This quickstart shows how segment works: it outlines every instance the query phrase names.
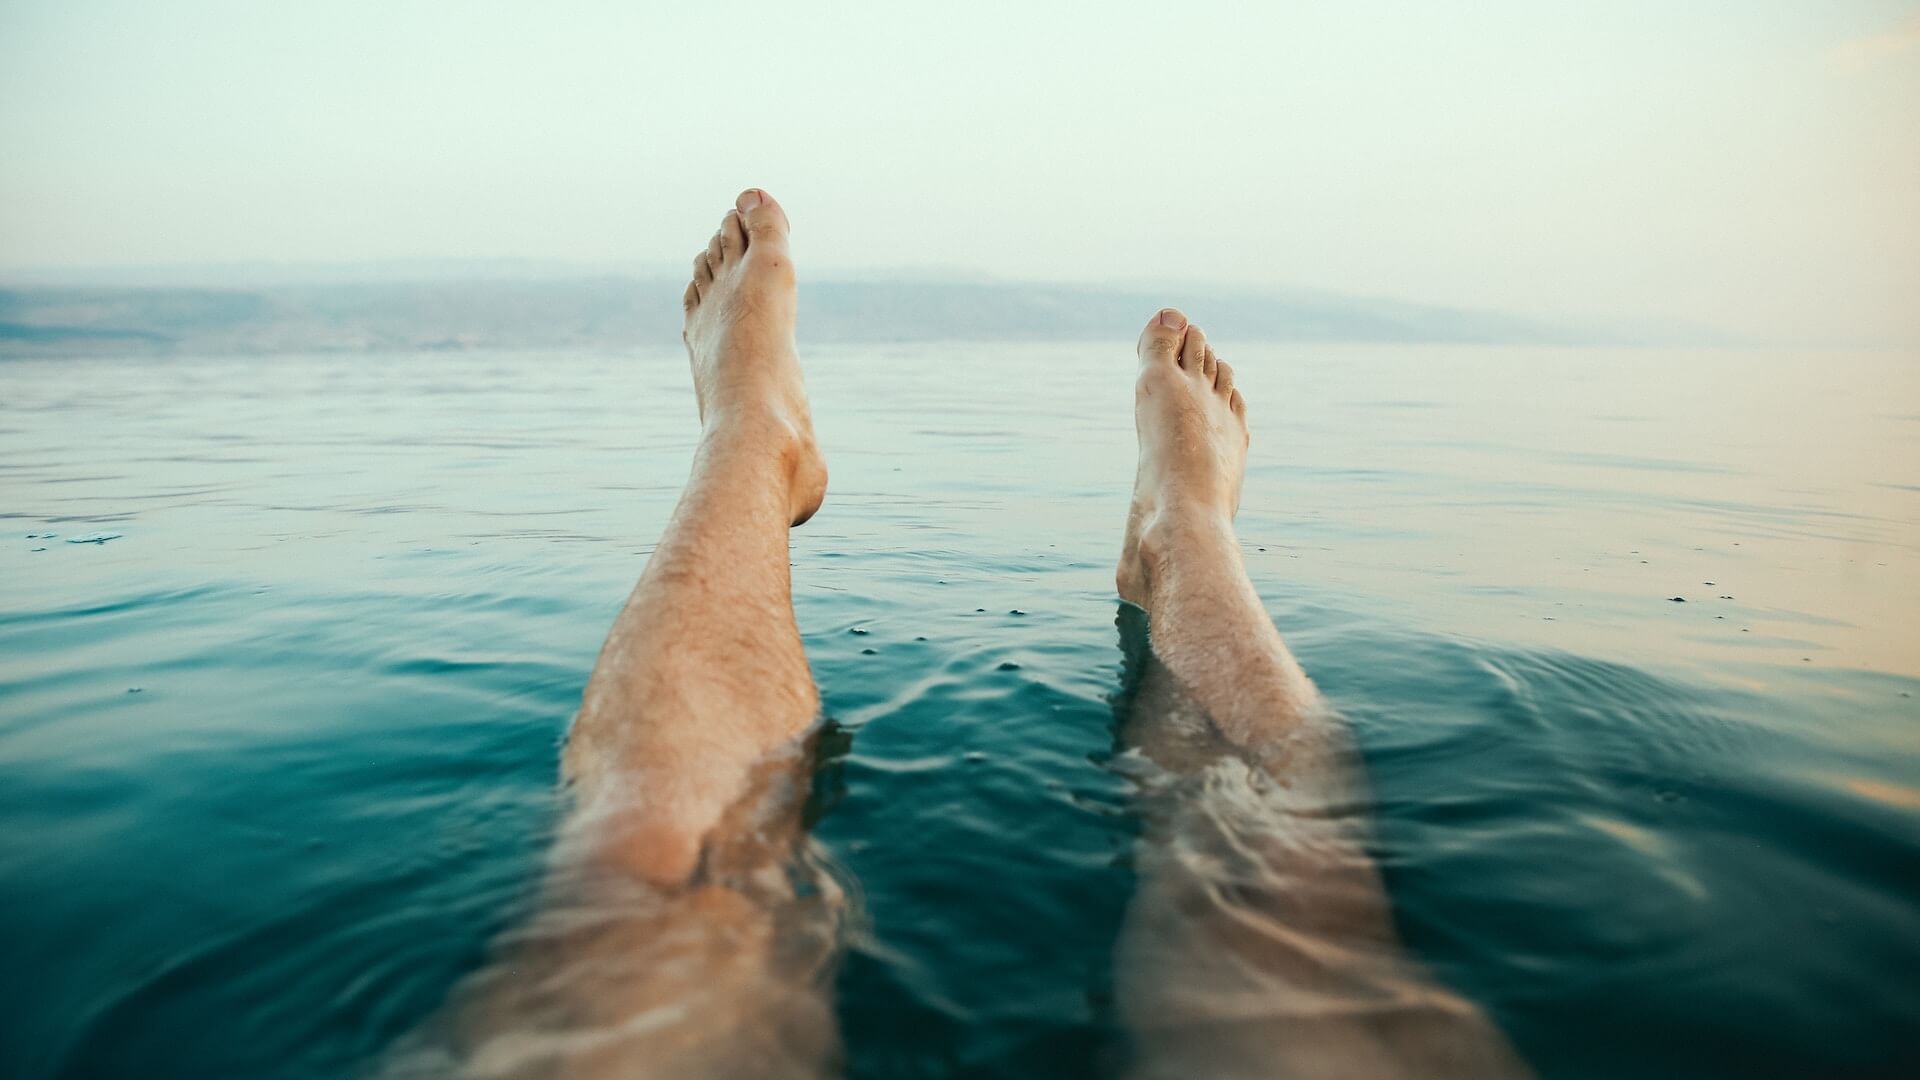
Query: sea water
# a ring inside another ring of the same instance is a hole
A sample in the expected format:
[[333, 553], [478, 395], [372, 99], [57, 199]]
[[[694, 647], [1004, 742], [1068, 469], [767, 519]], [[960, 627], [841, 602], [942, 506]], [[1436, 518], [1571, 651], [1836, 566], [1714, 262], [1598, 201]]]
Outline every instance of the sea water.
[[[1380, 861], [1403, 938], [1439, 977], [1486, 1008], [1541, 1073], [1569, 1077], [1893, 1075], [1920, 1062], [1920, 356], [1451, 347], [1238, 346], [1227, 340], [1255, 432], [1239, 524], [1248, 568], [1278, 627], [1351, 726], [1372, 780]], [[331, 1077], [361, 1073], [435, 1009], [530, 906], [558, 811], [556, 753], [603, 635], [670, 512], [698, 430], [683, 357], [666, 348], [637, 355], [463, 353], [19, 361], [0, 364], [0, 1003], [0, 1073], [10, 1077]], [[1112, 575], [1132, 472], [1131, 345], [904, 344], [803, 350], [832, 487], [821, 515], [793, 535], [794, 603], [832, 726], [815, 778], [816, 835], [859, 898], [836, 992], [853, 1077], [1064, 1077], [1110, 1074], [1125, 1054], [1112, 1003], [1112, 945], [1133, 885], [1134, 793], [1113, 737], [1122, 658]]]

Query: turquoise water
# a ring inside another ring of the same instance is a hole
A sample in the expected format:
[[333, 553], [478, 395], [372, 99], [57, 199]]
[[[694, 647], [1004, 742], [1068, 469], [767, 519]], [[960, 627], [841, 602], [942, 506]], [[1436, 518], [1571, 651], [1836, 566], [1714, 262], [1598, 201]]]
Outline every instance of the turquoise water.
[[[1920, 1067], [1920, 626], [1920, 366], [1909, 356], [1230, 346], [1256, 430], [1240, 526], [1253, 579], [1301, 660], [1352, 723], [1378, 797], [1378, 853], [1405, 939], [1447, 981], [1484, 1005], [1546, 1076], [1896, 1075]], [[601, 638], [671, 507], [696, 431], [683, 358], [667, 349], [641, 358], [545, 354], [10, 362], [0, 372], [0, 919], [0, 1072], [11, 1077], [353, 1076], [431, 1012], [527, 909], [556, 813], [556, 750]], [[1111, 573], [1133, 465], [1129, 344], [917, 345], [807, 350], [808, 372], [834, 483], [824, 512], [794, 536], [795, 604], [836, 734], [818, 775], [818, 839], [858, 887], [861, 909], [838, 984], [852, 1076], [1101, 1076], [1118, 1061], [1109, 954], [1132, 884], [1132, 789], [1112, 733], [1123, 659]]]

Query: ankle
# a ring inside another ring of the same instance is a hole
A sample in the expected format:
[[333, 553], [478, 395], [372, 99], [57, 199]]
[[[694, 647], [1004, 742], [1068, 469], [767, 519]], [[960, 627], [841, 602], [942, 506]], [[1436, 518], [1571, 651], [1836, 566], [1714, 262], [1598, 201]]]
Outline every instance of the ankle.
[[1150, 577], [1162, 571], [1167, 564], [1195, 557], [1218, 559], [1222, 550], [1238, 547], [1230, 516], [1225, 511], [1209, 506], [1184, 506], [1175, 504], [1161, 507], [1142, 527], [1138, 547], [1142, 565]]
[[713, 403], [703, 410], [701, 440], [704, 446], [715, 449], [739, 447], [762, 452], [786, 454], [795, 452], [801, 443], [811, 436], [803, 430], [805, 413], [798, 415], [770, 397], [733, 398], [723, 403]]
[[1215, 541], [1222, 538], [1232, 541], [1234, 537], [1231, 509], [1213, 502], [1201, 500], [1167, 499], [1151, 515], [1142, 525], [1142, 546], [1150, 546], [1163, 552], [1172, 547], [1181, 547], [1193, 542]]
[[799, 524], [816, 511], [824, 496], [827, 472], [804, 410], [796, 413], [777, 407], [756, 405], [711, 410], [706, 416], [699, 454], [705, 458], [733, 463], [742, 468], [761, 470], [780, 486], [788, 504], [790, 524]]
[[1151, 612], [1154, 582], [1165, 577], [1169, 566], [1195, 558], [1212, 560], [1220, 558], [1222, 552], [1235, 548], [1238, 542], [1228, 512], [1208, 504], [1173, 502], [1145, 513], [1129, 549], [1123, 552], [1115, 580], [1121, 597]]

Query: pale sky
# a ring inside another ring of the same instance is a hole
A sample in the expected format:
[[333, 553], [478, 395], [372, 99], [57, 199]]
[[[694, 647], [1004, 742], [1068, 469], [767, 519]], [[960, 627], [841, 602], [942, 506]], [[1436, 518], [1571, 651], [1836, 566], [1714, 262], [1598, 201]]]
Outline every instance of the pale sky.
[[1770, 341], [1920, 342], [1920, 3], [1885, 0], [1244, 4], [756, 3], [251, 2], [0, 0], [0, 268], [517, 257], [658, 265], [688, 260], [741, 186], [764, 185], [793, 213], [801, 272], [932, 267], [1047, 281], [1192, 281], [1308, 287], [1541, 315], [1694, 324]]

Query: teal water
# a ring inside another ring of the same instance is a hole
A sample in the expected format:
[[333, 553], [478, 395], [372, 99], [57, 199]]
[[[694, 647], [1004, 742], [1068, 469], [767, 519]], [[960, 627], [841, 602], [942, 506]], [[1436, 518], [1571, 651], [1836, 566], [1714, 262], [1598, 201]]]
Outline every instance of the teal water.
[[[1444, 979], [1485, 1006], [1545, 1076], [1911, 1076], [1920, 1059], [1920, 361], [1908, 356], [1229, 346], [1254, 410], [1254, 446], [1240, 525], [1252, 575], [1283, 633], [1353, 727], [1378, 798], [1378, 853], [1404, 937]], [[489, 939], [525, 914], [556, 815], [556, 750], [604, 632], [670, 510], [696, 430], [681, 356], [410, 355], [5, 363], [0, 377], [0, 1073], [10, 1077], [329, 1077], [362, 1073], [483, 960]], [[1132, 789], [1112, 733], [1122, 658], [1111, 575], [1132, 467], [1128, 344], [918, 345], [809, 350], [809, 377], [834, 483], [824, 512], [794, 537], [795, 605], [837, 737], [817, 776], [818, 837], [861, 897], [837, 995], [854, 1077], [1061, 1077], [1110, 1074], [1123, 1045], [1112, 1025], [1110, 951], [1132, 884]]]

